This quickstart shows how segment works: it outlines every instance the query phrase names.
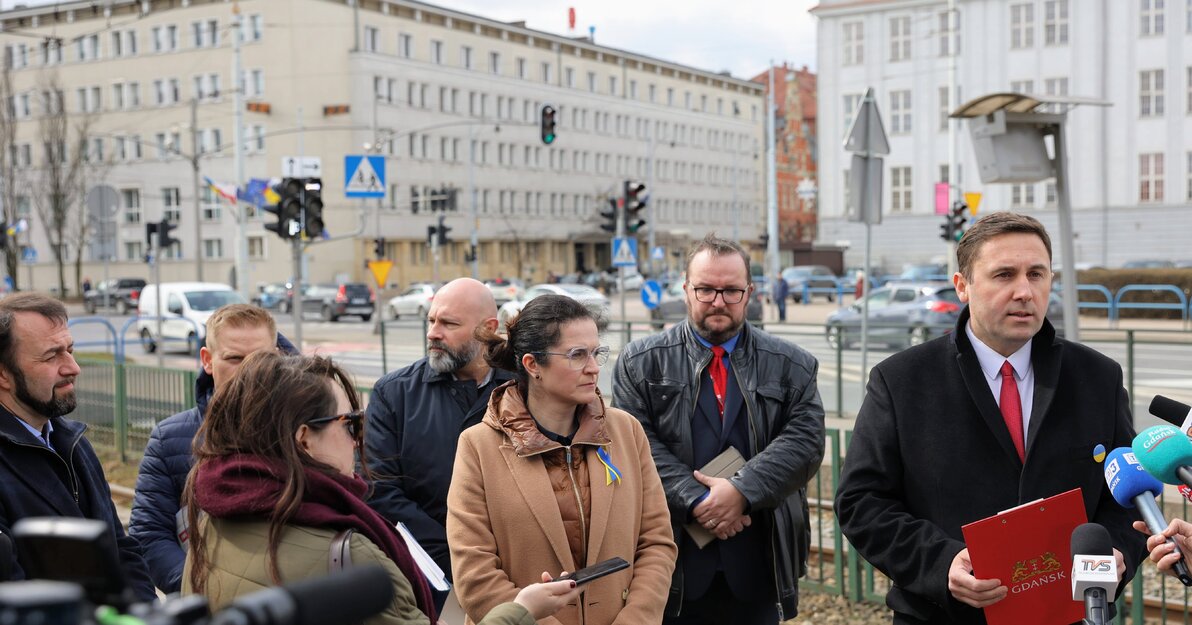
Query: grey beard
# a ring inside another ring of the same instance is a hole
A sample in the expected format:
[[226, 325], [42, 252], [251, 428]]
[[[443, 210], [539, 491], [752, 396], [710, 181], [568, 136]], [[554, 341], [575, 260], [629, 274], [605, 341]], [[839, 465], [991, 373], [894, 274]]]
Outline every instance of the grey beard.
[[435, 347], [444, 351], [440, 353], [430, 352], [427, 357], [429, 366], [436, 372], [441, 374], [454, 373], [469, 363], [479, 354], [481, 347], [480, 343], [476, 341], [470, 341], [459, 350], [453, 350], [441, 342], [430, 341], [427, 348]]
[[740, 331], [744, 321], [733, 326], [723, 331], [713, 331], [706, 327], [702, 322], [698, 322], [689, 315], [689, 323], [693, 330], [703, 339], [714, 345], [720, 345], [737, 335]]

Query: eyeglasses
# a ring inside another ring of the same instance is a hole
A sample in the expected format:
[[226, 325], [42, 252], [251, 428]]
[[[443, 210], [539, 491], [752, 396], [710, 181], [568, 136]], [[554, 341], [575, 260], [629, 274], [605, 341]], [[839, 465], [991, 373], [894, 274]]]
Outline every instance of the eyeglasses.
[[340, 421], [344, 421], [351, 436], [357, 440], [362, 440], [363, 435], [365, 410], [361, 409], [350, 412], [337, 415], [316, 418], [305, 422], [309, 425]]
[[745, 293], [745, 289], [735, 288], [728, 288], [720, 289], [708, 287], [695, 287], [693, 288], [697, 301], [704, 303], [713, 303], [719, 293], [725, 304], [737, 304], [741, 302]]
[[610, 353], [610, 347], [606, 346], [601, 346], [593, 350], [587, 348], [579, 347], [573, 348], [566, 353], [554, 352], [537, 352], [541, 355], [557, 355], [566, 357], [569, 367], [574, 370], [579, 370], [584, 368], [587, 364], [590, 358], [594, 358], [598, 366], [603, 366], [608, 360]]

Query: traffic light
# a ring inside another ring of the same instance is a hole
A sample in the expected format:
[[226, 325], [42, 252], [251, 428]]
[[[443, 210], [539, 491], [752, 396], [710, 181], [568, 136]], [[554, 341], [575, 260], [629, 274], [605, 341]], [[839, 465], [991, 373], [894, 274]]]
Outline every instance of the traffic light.
[[312, 239], [321, 237], [324, 230], [323, 210], [324, 206], [321, 197], [321, 178], [307, 178], [304, 182], [304, 191], [302, 204], [303, 208], [303, 221], [306, 237]]
[[953, 224], [951, 215], [949, 214], [944, 215], [944, 223], [940, 224], [940, 238], [949, 243], [954, 241], [953, 232]]
[[155, 244], [158, 227], [157, 222], [146, 223], [146, 248], [151, 249]]
[[965, 233], [965, 225], [967, 221], [966, 213], [968, 212], [968, 206], [960, 200], [953, 204], [951, 214], [948, 216], [952, 232], [951, 233], [953, 241], [959, 242]]
[[279, 197], [277, 204], [262, 206], [264, 211], [277, 216], [277, 222], [273, 224], [265, 224], [265, 229], [273, 232], [283, 239], [293, 239], [300, 233], [300, 223], [302, 208], [302, 195], [305, 187], [302, 179], [294, 178], [286, 178], [274, 186], [273, 190]]
[[541, 109], [540, 118], [541, 139], [544, 144], [550, 145], [556, 140], [556, 110], [551, 104], [544, 104]]
[[760, 247], [765, 250], [768, 246], [769, 238], [769, 232], [762, 232], [759, 236]]
[[476, 262], [478, 258], [477, 253], [477, 246], [473, 244], [469, 246], [469, 251], [465, 252], [465, 263], [471, 263]]
[[178, 239], [174, 238], [170, 235], [170, 231], [178, 227], [165, 219], [163, 219], [158, 223], [157, 230], [158, 246], [160, 250], [165, 250], [178, 243]]
[[375, 238], [374, 241], [374, 251], [377, 259], [379, 260], [384, 259], [385, 255], [385, 250], [386, 242], [384, 238]]
[[646, 187], [644, 183], [626, 180], [624, 184], [624, 206], [627, 234], [635, 234], [647, 223], [642, 214], [648, 203], [648, 197], [645, 193]]
[[437, 241], [437, 227], [433, 225], [428, 226], [428, 232], [427, 239], [428, 245], [434, 246]]
[[614, 234], [617, 232], [618, 212], [618, 201], [614, 198], [608, 198], [609, 208], [607, 211], [601, 211], [600, 215], [607, 220], [606, 223], [601, 224], [601, 228], [606, 231]]
[[438, 226], [437, 230], [438, 242], [441, 247], [451, 242], [448, 234], [452, 228], [449, 226], [445, 225], [445, 215], [440, 215], [438, 219]]

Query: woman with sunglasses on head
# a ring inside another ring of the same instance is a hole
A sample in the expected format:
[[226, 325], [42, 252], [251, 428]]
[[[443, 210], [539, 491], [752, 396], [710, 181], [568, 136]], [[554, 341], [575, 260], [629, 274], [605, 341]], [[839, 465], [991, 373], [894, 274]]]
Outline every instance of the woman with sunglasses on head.
[[[341, 530], [353, 530], [348, 543], [351, 565], [380, 564], [389, 574], [395, 589], [394, 601], [367, 623], [429, 625], [437, 620], [429, 587], [398, 532], [364, 502], [366, 482], [354, 473], [357, 459], [366, 467], [363, 451], [364, 416], [359, 396], [345, 371], [327, 359], [261, 351], [250, 356], [240, 367], [235, 377], [214, 394], [195, 443], [195, 463], [184, 492], [191, 535], [183, 579], [183, 592], [206, 595], [214, 611], [237, 597], [270, 586], [328, 574], [332, 544]], [[483, 621], [486, 625], [530, 625], [571, 600], [579, 593], [567, 582], [533, 585], [516, 598], [517, 605], [502, 605]]]
[[608, 360], [609, 347], [600, 345], [595, 315], [581, 303], [565, 296], [543, 295], [530, 300], [516, 318], [507, 323], [507, 339], [481, 329], [476, 334], [487, 346], [486, 357], [491, 366], [514, 372], [515, 379], [494, 390], [483, 422], [464, 431], [460, 438], [448, 499], [447, 531], [457, 596], [471, 624], [493, 607], [514, 597], [521, 589], [538, 580], [540, 571], [574, 571], [617, 556], [626, 560], [630, 567], [582, 585], [579, 598], [540, 622], [558, 625], [660, 624], [677, 553], [664, 494], [642, 426], [631, 414], [606, 406], [596, 385], [601, 367]]

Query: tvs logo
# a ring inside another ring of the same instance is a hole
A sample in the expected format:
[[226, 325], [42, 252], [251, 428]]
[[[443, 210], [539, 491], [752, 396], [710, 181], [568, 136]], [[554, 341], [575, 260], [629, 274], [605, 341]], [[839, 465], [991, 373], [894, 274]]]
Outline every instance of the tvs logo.
[[1110, 559], [1081, 558], [1081, 572], [1109, 573], [1113, 570], [1114, 560]]
[[1062, 570], [1062, 566], [1054, 552], [1045, 552], [1041, 556], [1027, 560], [1022, 560], [1015, 563], [1011, 579], [1012, 585]]

